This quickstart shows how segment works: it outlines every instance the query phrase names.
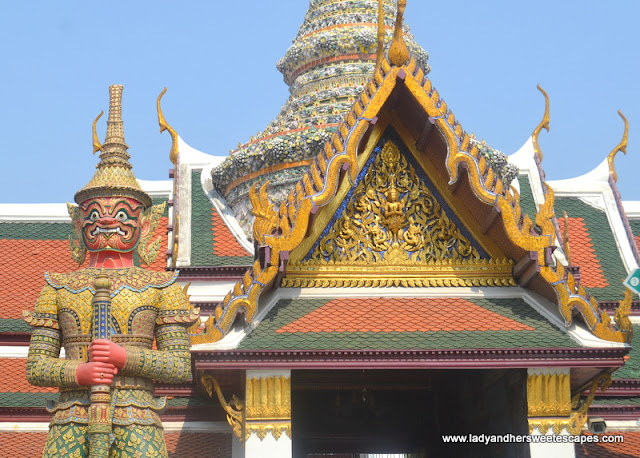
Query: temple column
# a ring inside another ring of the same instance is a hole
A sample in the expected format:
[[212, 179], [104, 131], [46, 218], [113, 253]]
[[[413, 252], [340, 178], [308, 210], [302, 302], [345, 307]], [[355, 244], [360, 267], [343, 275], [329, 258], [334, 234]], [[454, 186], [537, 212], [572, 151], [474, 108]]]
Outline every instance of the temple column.
[[246, 374], [245, 409], [245, 429], [247, 439], [245, 443], [245, 458], [290, 458], [292, 454], [291, 425], [291, 370], [248, 370]]
[[554, 436], [570, 435], [567, 429], [571, 418], [572, 410], [570, 380], [570, 370], [566, 368], [537, 368], [528, 370], [527, 392], [528, 410], [529, 434], [533, 436], [548, 436], [540, 439], [540, 442], [530, 442], [531, 458], [568, 457], [575, 458], [575, 444], [571, 442], [551, 442], [559, 439], [549, 437]]

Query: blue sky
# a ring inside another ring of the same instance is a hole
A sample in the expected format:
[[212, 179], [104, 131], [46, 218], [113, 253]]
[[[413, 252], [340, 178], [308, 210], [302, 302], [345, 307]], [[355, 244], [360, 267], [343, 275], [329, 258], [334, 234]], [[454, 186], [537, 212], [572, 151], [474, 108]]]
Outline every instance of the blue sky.
[[[289, 92], [274, 64], [283, 56], [301, 24], [309, 2], [300, 0], [226, 2], [220, 1], [130, 1], [88, 2], [73, 0], [65, 2], [11, 2], [0, 17], [0, 40], [3, 57], [0, 74], [0, 151], [5, 167], [0, 186], [0, 202], [72, 202], [74, 193], [89, 181], [98, 159], [91, 154], [91, 122], [100, 111], [108, 109], [108, 85], [125, 84], [123, 114], [126, 138], [138, 179], [168, 179], [170, 136], [159, 134], [154, 100], [165, 85], [169, 88], [162, 105], [167, 120], [190, 145], [209, 154], [224, 155], [268, 124], [284, 103]], [[455, 3], [409, 0], [405, 18], [418, 42], [430, 53], [431, 80], [464, 127], [508, 155], [518, 150], [542, 118], [544, 102], [535, 85], [539, 83], [551, 97], [551, 131], [540, 138], [547, 178], [553, 180], [580, 175], [596, 167], [620, 140], [624, 126], [615, 111], [620, 108], [630, 121], [628, 156], [618, 155], [619, 188], [624, 200], [640, 200], [637, 176], [640, 172], [640, 44], [637, 21], [640, 16], [640, 2], [633, 0], [596, 1], [592, 0], [534, 1], [460, 0]], [[102, 121], [99, 131], [102, 139], [106, 125]]]

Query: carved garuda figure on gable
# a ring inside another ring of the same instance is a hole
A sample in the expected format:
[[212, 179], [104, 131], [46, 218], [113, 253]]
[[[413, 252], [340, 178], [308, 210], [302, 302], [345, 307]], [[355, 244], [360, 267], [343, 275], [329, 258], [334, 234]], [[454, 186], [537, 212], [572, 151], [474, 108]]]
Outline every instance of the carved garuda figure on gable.
[[[101, 151], [99, 164], [91, 181], [74, 196], [78, 206], [68, 205], [76, 235], [71, 241], [72, 255], [80, 265], [89, 254], [88, 267], [68, 274], [46, 274], [46, 283], [31, 314], [25, 311], [25, 319], [34, 327], [27, 362], [27, 379], [34, 385], [60, 387], [60, 400], [49, 408], [53, 415], [43, 457], [134, 457], [166, 457], [167, 453], [158, 412], [164, 408], [166, 399], [153, 397], [153, 381], [180, 382], [191, 378], [190, 343], [186, 328], [198, 319], [198, 311], [192, 308], [184, 291], [176, 282], [177, 273], [155, 272], [134, 266], [134, 252], [136, 248], [142, 261], [148, 265], [155, 259], [160, 241], [150, 241], [165, 205], [152, 206], [151, 198], [141, 188], [131, 169], [120, 112], [122, 86], [110, 86], [110, 109], [105, 143], [100, 145], [94, 132], [94, 150]], [[62, 346], [65, 351], [65, 359], [58, 358]], [[155, 338], [157, 349], [152, 349]]]

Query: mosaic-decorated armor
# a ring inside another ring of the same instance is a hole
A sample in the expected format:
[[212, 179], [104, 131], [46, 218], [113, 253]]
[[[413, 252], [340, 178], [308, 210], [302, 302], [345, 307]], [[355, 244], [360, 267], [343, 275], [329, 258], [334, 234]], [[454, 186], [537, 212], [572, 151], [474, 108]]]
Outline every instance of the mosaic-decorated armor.
[[[176, 274], [152, 272], [136, 267], [121, 269], [103, 269], [113, 283], [112, 304], [111, 340], [125, 348], [127, 353], [126, 364], [113, 379], [112, 388], [113, 425], [122, 427], [139, 426], [162, 427], [158, 414], [165, 406], [167, 398], [153, 398], [153, 379], [162, 382], [180, 382], [191, 378], [190, 343], [185, 325], [193, 322], [197, 317], [181, 287], [176, 282]], [[60, 387], [60, 400], [48, 408], [54, 415], [50, 426], [87, 425], [90, 400], [89, 387], [79, 385], [75, 377], [78, 365], [88, 360], [88, 347], [91, 341], [93, 280], [99, 269], [88, 268], [69, 274], [50, 274], [46, 276], [47, 283], [37, 300], [34, 313], [28, 316], [28, 321], [35, 326], [32, 336], [27, 366], [27, 377], [33, 385]], [[58, 441], [50, 442], [44, 456], [61, 456], [65, 450], [61, 450]], [[70, 445], [78, 441], [79, 430], [68, 436]], [[58, 359], [61, 347], [65, 350], [65, 359]], [[155, 337], [157, 349], [152, 349]]]

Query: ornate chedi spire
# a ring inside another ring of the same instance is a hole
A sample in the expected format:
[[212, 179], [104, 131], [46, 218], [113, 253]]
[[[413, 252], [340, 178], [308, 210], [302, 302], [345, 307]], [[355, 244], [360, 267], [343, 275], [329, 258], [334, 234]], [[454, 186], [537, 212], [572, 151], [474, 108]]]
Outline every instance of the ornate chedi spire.
[[[228, 159], [213, 171], [213, 183], [230, 204], [244, 229], [249, 235], [252, 218], [249, 190], [254, 183], [270, 180], [268, 192], [272, 201], [279, 202], [307, 169], [310, 159], [318, 153], [352, 105], [373, 73], [376, 65], [378, 38], [378, 16], [380, 0], [311, 0], [305, 19], [292, 45], [277, 65], [290, 89], [290, 97], [276, 119], [263, 131], [231, 153]], [[382, 0], [384, 12], [385, 48], [389, 47], [393, 37], [397, 13], [396, 0]], [[426, 74], [429, 70], [427, 53], [416, 43], [404, 25], [405, 42], [411, 54]]]
[[110, 104], [105, 141], [101, 146], [97, 140], [95, 129], [96, 122], [94, 122], [94, 153], [100, 151], [100, 161], [96, 167], [97, 169], [93, 177], [86, 186], [77, 192], [74, 200], [79, 204], [91, 198], [112, 196], [129, 197], [136, 199], [146, 207], [150, 207], [152, 203], [150, 196], [143, 191], [132, 170], [132, 166], [129, 161], [130, 156], [127, 152], [128, 147], [124, 139], [123, 123], [121, 113], [121, 105], [123, 85], [113, 85], [109, 87], [110, 99]]

